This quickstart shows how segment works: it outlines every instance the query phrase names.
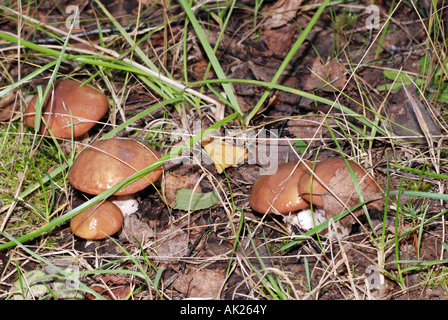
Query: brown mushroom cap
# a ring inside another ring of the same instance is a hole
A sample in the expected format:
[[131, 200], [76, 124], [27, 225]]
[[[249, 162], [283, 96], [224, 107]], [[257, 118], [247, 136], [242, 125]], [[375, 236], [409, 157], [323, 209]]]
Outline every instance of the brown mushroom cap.
[[[305, 200], [323, 208], [327, 214], [327, 218], [330, 218], [346, 210], [346, 208], [337, 198], [344, 202], [349, 208], [359, 203], [359, 198], [354, 185], [354, 181], [347, 165], [344, 159], [339, 157], [327, 159], [315, 164], [313, 178], [310, 171], [305, 172], [299, 180], [298, 187], [299, 192]], [[372, 199], [378, 196], [382, 191], [373, 178], [368, 174], [364, 168], [352, 161], [348, 161], [350, 166], [355, 173], [360, 190], [364, 200]], [[382, 202], [377, 200], [369, 204], [379, 210]], [[312, 195], [310, 196], [310, 188], [312, 182]], [[359, 214], [363, 211], [358, 210]]]
[[109, 201], [106, 200], [98, 204], [92, 206], [72, 218], [70, 225], [72, 232], [79, 237], [89, 240], [100, 240], [112, 235], [119, 231], [122, 226], [124, 221], [122, 212], [116, 205]]
[[262, 175], [254, 184], [251, 191], [249, 199], [249, 203], [252, 209], [261, 213], [277, 213], [284, 214], [302, 209], [308, 206], [308, 203], [302, 199], [299, 193], [297, 181], [306, 169], [303, 163], [291, 162], [288, 163], [280, 164], [275, 173]]
[[[73, 187], [86, 193], [96, 195], [103, 192], [126, 179], [137, 172], [147, 167], [159, 159], [160, 154], [150, 146], [138, 141], [125, 139], [112, 138], [98, 141], [89, 146], [81, 152], [75, 161], [68, 174], [68, 178]], [[115, 193], [115, 195], [125, 195], [135, 193], [145, 188], [156, 181], [162, 173], [163, 167], [159, 167], [136, 181]]]
[[[81, 86], [81, 83], [73, 80], [62, 80], [55, 83], [54, 90], [51, 90], [47, 96], [42, 109], [42, 115], [47, 125], [41, 124], [40, 132], [46, 137], [50, 137], [49, 129], [56, 138], [72, 138], [72, 122], [73, 124], [73, 136], [78, 137], [90, 130], [106, 113], [108, 109], [108, 101], [106, 96], [99, 91], [87, 85]], [[35, 123], [36, 104], [38, 96], [37, 93], [30, 102], [25, 112], [25, 123], [33, 128]]]

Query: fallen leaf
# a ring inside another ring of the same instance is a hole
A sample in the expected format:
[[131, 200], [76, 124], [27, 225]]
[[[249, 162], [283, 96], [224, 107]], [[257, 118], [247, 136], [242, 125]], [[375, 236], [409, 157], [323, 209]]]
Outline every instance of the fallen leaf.
[[247, 150], [241, 147], [232, 145], [221, 138], [212, 138], [208, 139], [205, 139], [200, 142], [206, 151], [210, 156], [215, 165], [215, 167], [218, 173], [222, 173], [224, 169], [244, 162], [245, 159], [247, 159]]
[[[427, 133], [433, 137], [434, 141], [438, 141], [441, 132], [433, 117], [424, 105], [414, 94], [407, 96], [404, 87], [394, 94], [391, 94], [390, 105], [388, 112], [388, 117], [391, 121], [390, 124], [392, 131], [396, 136], [398, 138], [404, 141], [418, 143], [427, 143], [424, 132], [421, 127], [424, 122]], [[414, 92], [414, 86], [412, 85], [407, 86], [409, 92]], [[418, 108], [420, 112], [420, 119], [413, 108]]]
[[183, 257], [187, 254], [189, 247], [189, 237], [188, 233], [181, 229], [173, 226], [169, 229], [165, 230], [157, 234], [157, 254], [160, 262], [166, 262], [166, 263], [181, 259]]
[[149, 226], [149, 224], [142, 221], [134, 214], [124, 217], [124, 222], [121, 230], [119, 235], [119, 239], [128, 241], [134, 244], [137, 240], [141, 244], [145, 243], [150, 239], [154, 237], [154, 229]]
[[[317, 115], [313, 115], [311, 116], [306, 116], [294, 119], [288, 121], [288, 130], [291, 134], [305, 142], [309, 145], [309, 148], [312, 148], [320, 146], [323, 138], [330, 138], [331, 136], [328, 130], [327, 126], [324, 121], [324, 117]], [[327, 117], [325, 121], [331, 127], [337, 126], [335, 121], [333, 118]]]
[[201, 172], [198, 166], [187, 164], [182, 165], [174, 167], [164, 173], [162, 182], [166, 203], [169, 205], [173, 205], [176, 199], [177, 194], [180, 189], [187, 189], [194, 190], [194, 192], [201, 193], [202, 189], [199, 182], [201, 176]]
[[22, 274], [20, 279], [14, 283], [14, 300], [29, 300], [39, 298], [49, 293], [48, 287], [44, 284], [46, 273], [42, 270], [34, 270]]
[[19, 106], [18, 103], [15, 103], [15, 94], [11, 91], [4, 96], [0, 98], [0, 121], [6, 121], [10, 120], [13, 115], [17, 110], [18, 106]]
[[273, 15], [266, 20], [265, 27], [269, 29], [272, 29], [280, 27], [286, 24], [294, 18], [296, 17], [299, 8], [303, 0], [280, 0], [268, 9], [273, 12]]
[[[90, 286], [90, 288], [104, 297], [108, 300], [121, 300], [126, 298], [130, 294], [131, 290], [131, 286], [124, 277], [116, 276], [106, 276], [102, 277], [102, 283], [94, 284]], [[88, 293], [86, 295], [87, 299], [91, 300], [96, 299], [92, 294]]]
[[320, 88], [325, 91], [332, 92], [343, 89], [345, 85], [347, 80], [345, 67], [342, 64], [335, 60], [330, 60], [324, 65], [319, 57], [315, 57], [310, 68], [310, 73], [302, 77], [302, 82], [304, 90], [308, 91], [312, 91]]
[[174, 281], [173, 286], [176, 290], [184, 294], [190, 298], [200, 298], [219, 299], [220, 295], [221, 289], [226, 279], [225, 274], [225, 270], [217, 269], [212, 270], [210, 269], [202, 269], [200, 270], [191, 270], [186, 274], [181, 275]]
[[[296, 26], [290, 25], [286, 25], [279, 28], [273, 29], [267, 29], [263, 32], [262, 37], [263, 42], [265, 43], [267, 48], [273, 52], [276, 56], [280, 57], [285, 55], [290, 49], [293, 42], [296, 31]], [[272, 68], [269, 69], [273, 70]]]

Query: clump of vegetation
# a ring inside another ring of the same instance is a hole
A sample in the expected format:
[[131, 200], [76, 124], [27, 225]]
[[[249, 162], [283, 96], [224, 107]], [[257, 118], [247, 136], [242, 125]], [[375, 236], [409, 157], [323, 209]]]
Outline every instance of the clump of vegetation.
[[60, 150], [50, 141], [44, 140], [38, 144], [34, 135], [29, 129], [21, 127], [20, 123], [16, 122], [0, 127], [1, 154], [2, 154], [0, 181], [0, 198], [2, 205], [1, 209], [3, 213], [7, 212], [11, 206], [14, 206], [14, 213], [10, 218], [6, 229], [16, 236], [29, 232], [41, 225], [49, 222], [53, 214], [59, 210], [55, 207], [60, 197], [65, 197], [66, 187], [64, 176], [60, 175], [51, 178], [50, 173], [61, 164]]

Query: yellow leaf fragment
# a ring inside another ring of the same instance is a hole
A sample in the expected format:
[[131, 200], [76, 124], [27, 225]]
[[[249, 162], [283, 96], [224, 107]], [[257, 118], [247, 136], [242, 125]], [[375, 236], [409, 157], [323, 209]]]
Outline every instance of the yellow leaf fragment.
[[220, 138], [207, 138], [206, 140], [202, 140], [201, 143], [204, 148], [211, 158], [215, 166], [218, 173], [222, 173], [224, 169], [244, 162], [247, 158], [247, 150], [241, 147], [228, 143], [224, 139]]

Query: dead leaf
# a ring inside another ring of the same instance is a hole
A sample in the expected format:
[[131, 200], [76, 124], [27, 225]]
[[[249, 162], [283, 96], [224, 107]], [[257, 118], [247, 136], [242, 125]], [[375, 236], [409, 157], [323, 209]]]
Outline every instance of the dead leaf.
[[205, 139], [200, 142], [206, 151], [210, 156], [215, 165], [215, 167], [218, 173], [222, 173], [224, 169], [244, 162], [247, 158], [247, 151], [243, 148], [229, 143], [222, 138], [212, 138], [208, 139]]
[[172, 262], [178, 260], [186, 255], [188, 251], [189, 247], [189, 237], [188, 233], [181, 229], [173, 226], [157, 234], [157, 253], [158, 257], [161, 262]]
[[[90, 288], [104, 297], [108, 300], [121, 300], [125, 298], [130, 294], [131, 290], [131, 286], [124, 277], [118, 276], [105, 276], [101, 278], [103, 283], [99, 283], [91, 285]], [[86, 296], [88, 300], [97, 299], [91, 294], [87, 292]]]
[[263, 32], [262, 39], [268, 49], [277, 56], [280, 57], [285, 56], [290, 49], [296, 33], [296, 27], [292, 25], [286, 25], [276, 29], [267, 29]]
[[176, 290], [184, 294], [190, 298], [202, 298], [219, 299], [220, 295], [221, 289], [226, 279], [225, 274], [225, 270], [219, 269], [209, 270], [211, 269], [202, 269], [200, 270], [190, 270], [187, 274], [181, 275], [174, 281], [173, 285]]
[[[196, 80], [202, 80], [206, 77], [205, 76], [209, 62], [206, 60], [201, 60], [192, 66], [192, 74]], [[213, 68], [209, 68], [208, 74], [207, 75], [207, 79], [211, 79], [215, 78], [215, 74], [214, 73]]]
[[302, 78], [303, 89], [307, 91], [312, 91], [321, 88], [325, 91], [332, 92], [343, 89], [346, 83], [347, 79], [346, 72], [346, 68], [342, 64], [335, 60], [330, 60], [324, 65], [319, 57], [316, 57], [313, 62], [310, 68], [310, 73], [306, 75]]
[[0, 121], [6, 121], [10, 120], [14, 113], [15, 112], [16, 112], [18, 108], [18, 104], [16, 103], [15, 102], [15, 95], [16, 94], [11, 91], [4, 96], [0, 98]]
[[[407, 95], [405, 89], [401, 88], [396, 94], [391, 95], [391, 102], [388, 111], [388, 116], [391, 121], [390, 125], [393, 132], [399, 139], [410, 142], [423, 143], [427, 143], [424, 132], [420, 126], [424, 124], [428, 134], [432, 136], [434, 141], [437, 141], [441, 134], [440, 130], [432, 116], [420, 100], [413, 94]], [[408, 92], [414, 92], [414, 88], [412, 84], [407, 87]], [[414, 108], [419, 108], [420, 114], [415, 112]], [[416, 115], [420, 115], [420, 120]]]
[[123, 225], [119, 235], [119, 239], [125, 240], [131, 243], [135, 243], [137, 240], [141, 244], [145, 243], [150, 239], [154, 237], [154, 229], [149, 226], [149, 224], [142, 221], [134, 214], [128, 215], [130, 216], [125, 216]]
[[[319, 147], [322, 143], [322, 138], [327, 138], [331, 137], [326, 124], [323, 123], [324, 119], [323, 116], [316, 116], [305, 116], [300, 118], [294, 119], [288, 121], [288, 131], [293, 135], [301, 139], [307, 143], [310, 148]], [[333, 118], [327, 117], [325, 120], [330, 127], [336, 126], [336, 122]]]
[[174, 167], [168, 171], [164, 173], [162, 183], [164, 191], [165, 198], [168, 205], [173, 205], [175, 201], [177, 194], [180, 189], [189, 189], [195, 191], [193, 192], [202, 193], [202, 189], [198, 182], [201, 176], [201, 172], [197, 166], [192, 165], [188, 164], [183, 165]]
[[280, 27], [286, 24], [294, 18], [296, 17], [298, 9], [299, 9], [302, 2], [302, 0], [280, 0], [268, 9], [273, 12], [272, 16], [266, 20], [265, 27], [269, 29], [272, 29]]

